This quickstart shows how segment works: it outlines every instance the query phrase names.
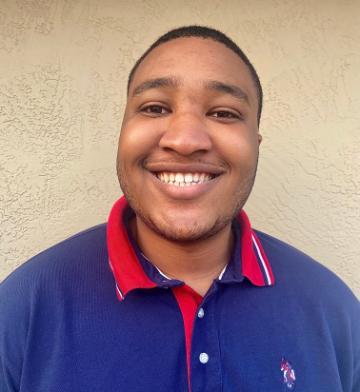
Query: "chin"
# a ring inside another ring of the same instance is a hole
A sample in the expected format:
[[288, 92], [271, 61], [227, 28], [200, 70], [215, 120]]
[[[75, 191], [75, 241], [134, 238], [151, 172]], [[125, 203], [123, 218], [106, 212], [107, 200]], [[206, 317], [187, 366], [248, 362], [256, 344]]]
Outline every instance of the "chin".
[[147, 226], [162, 237], [174, 242], [191, 242], [205, 240], [217, 234], [232, 221], [232, 217], [228, 217], [220, 219], [215, 219], [212, 221], [202, 222], [200, 223], [195, 221], [185, 222], [174, 222], [174, 218], [169, 221], [156, 219], [152, 217], [140, 216], [140, 217]]

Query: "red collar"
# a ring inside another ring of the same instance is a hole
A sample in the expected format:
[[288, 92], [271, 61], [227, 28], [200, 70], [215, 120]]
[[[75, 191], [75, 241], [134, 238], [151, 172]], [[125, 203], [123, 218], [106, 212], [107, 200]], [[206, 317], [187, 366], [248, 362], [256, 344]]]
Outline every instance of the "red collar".
[[[118, 295], [121, 299], [125, 297], [128, 292], [135, 289], [142, 289], [153, 288], [157, 286], [146, 274], [143, 269], [130, 242], [126, 228], [123, 222], [123, 215], [128, 205], [125, 197], [121, 197], [114, 205], [110, 214], [107, 226], [107, 240], [109, 256], [109, 262], [117, 284]], [[269, 262], [262, 247], [261, 243], [256, 234], [252, 229], [246, 213], [242, 210], [237, 218], [241, 227], [241, 255], [242, 275], [249, 279], [250, 282], [256, 286], [269, 286], [274, 284], [274, 276]]]

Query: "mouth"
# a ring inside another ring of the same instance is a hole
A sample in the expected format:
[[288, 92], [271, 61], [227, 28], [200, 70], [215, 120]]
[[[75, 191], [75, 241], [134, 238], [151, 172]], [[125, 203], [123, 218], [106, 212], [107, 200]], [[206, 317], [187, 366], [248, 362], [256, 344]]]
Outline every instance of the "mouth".
[[156, 178], [162, 182], [162, 183], [179, 187], [189, 187], [197, 185], [206, 183], [210, 181], [219, 176], [218, 174], [212, 174], [200, 172], [190, 173], [163, 171], [159, 172], [151, 172]]

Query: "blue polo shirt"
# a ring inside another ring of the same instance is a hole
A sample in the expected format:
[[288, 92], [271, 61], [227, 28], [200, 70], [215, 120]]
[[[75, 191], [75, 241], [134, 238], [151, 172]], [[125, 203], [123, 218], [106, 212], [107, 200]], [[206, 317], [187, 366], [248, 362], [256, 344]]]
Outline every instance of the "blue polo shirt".
[[132, 215], [123, 197], [114, 206], [107, 225], [101, 225], [76, 235], [36, 256], [13, 273], [0, 286], [0, 391], [42, 392], [167, 391], [226, 391], [272, 392], [293, 390], [310, 392], [360, 392], [360, 303], [345, 285], [331, 272], [302, 253], [278, 240], [252, 229], [244, 211], [233, 224], [235, 243], [232, 256], [226, 269], [213, 283], [207, 294], [203, 298], [181, 282], [169, 279], [144, 258], [126, 230], [126, 222]]

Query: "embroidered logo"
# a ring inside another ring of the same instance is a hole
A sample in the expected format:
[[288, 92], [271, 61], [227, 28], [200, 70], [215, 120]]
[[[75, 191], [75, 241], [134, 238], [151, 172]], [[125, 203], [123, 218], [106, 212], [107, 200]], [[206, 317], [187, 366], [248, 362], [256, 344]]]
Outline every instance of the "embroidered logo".
[[284, 358], [282, 358], [281, 365], [281, 370], [283, 374], [283, 383], [286, 387], [286, 388], [290, 390], [294, 390], [296, 378], [294, 369], [292, 367], [291, 363]]

